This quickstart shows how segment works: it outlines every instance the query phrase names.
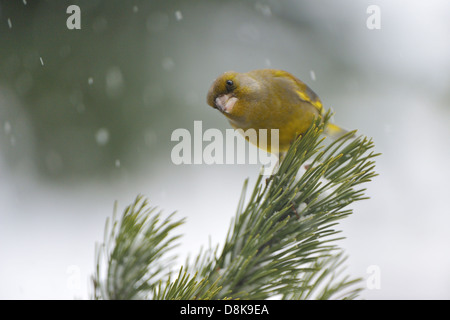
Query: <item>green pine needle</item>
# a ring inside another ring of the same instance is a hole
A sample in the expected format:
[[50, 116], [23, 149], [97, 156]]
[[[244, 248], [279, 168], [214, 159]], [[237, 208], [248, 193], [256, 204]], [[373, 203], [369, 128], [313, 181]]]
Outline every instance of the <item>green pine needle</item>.
[[274, 174], [267, 179], [260, 175], [247, 202], [245, 198], [248, 186], [248, 179], [244, 183], [242, 194], [238, 202], [236, 215], [231, 224], [221, 251], [216, 247], [200, 252], [193, 262], [187, 261], [175, 276], [169, 272], [172, 260], [167, 256], [179, 236], [168, 236], [183, 220], [172, 222], [173, 215], [160, 222], [160, 215], [140, 197], [126, 209], [120, 221], [113, 219], [111, 230], [107, 226], [104, 243], [97, 250], [97, 270], [93, 277], [94, 298], [101, 299], [239, 299], [264, 299], [276, 297], [284, 299], [353, 299], [360, 293], [359, 280], [342, 275], [345, 258], [337, 243], [341, 238], [336, 227], [339, 221], [353, 212], [347, 205], [366, 198], [360, 185], [370, 181], [375, 176], [373, 159], [378, 155], [371, 151], [374, 146], [373, 142], [365, 137], [355, 137], [355, 132], [351, 132], [331, 142], [321, 136], [324, 126], [331, 116], [328, 112], [323, 121], [317, 120], [305, 134], [294, 142]]

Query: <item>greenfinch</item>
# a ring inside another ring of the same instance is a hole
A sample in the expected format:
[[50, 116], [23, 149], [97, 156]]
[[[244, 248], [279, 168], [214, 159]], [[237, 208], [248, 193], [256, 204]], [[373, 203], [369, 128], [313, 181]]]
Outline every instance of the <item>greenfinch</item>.
[[[262, 69], [243, 73], [231, 71], [225, 72], [215, 80], [211, 86], [207, 95], [207, 103], [218, 110], [227, 117], [233, 128], [242, 130], [255, 129], [258, 135], [260, 129], [267, 129], [268, 144], [264, 149], [272, 152], [286, 152], [291, 144], [299, 135], [303, 135], [308, 129], [316, 117], [322, 117], [325, 111], [318, 96], [304, 83], [291, 74], [285, 71], [272, 69]], [[328, 123], [325, 129], [326, 134], [333, 137], [338, 137], [348, 132], [334, 124]], [[270, 141], [270, 129], [278, 129], [279, 137], [278, 150], [271, 150]], [[257, 142], [261, 141], [258, 136]]]

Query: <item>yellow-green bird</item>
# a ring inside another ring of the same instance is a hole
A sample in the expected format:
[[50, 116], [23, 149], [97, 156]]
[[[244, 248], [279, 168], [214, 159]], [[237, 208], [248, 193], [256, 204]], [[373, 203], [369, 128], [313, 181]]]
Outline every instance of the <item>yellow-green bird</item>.
[[[259, 134], [259, 129], [268, 129], [268, 145], [267, 150], [273, 152], [283, 152], [287, 151], [291, 143], [300, 135], [304, 134], [310, 126], [315, 117], [322, 117], [324, 113], [322, 104], [318, 96], [304, 83], [291, 74], [285, 71], [272, 69], [263, 69], [242, 73], [231, 71], [225, 72], [214, 81], [207, 95], [207, 104], [217, 109], [227, 117], [233, 128], [246, 130], [252, 128]], [[328, 136], [338, 137], [348, 132], [334, 124], [328, 123], [325, 132]], [[279, 129], [279, 150], [271, 150], [270, 140], [270, 129]]]

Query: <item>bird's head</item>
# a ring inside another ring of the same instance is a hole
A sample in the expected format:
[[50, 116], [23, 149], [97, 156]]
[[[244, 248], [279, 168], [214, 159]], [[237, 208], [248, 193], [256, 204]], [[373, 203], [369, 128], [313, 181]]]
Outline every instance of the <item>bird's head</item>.
[[208, 91], [207, 102], [210, 106], [217, 109], [229, 118], [233, 118], [243, 116], [245, 113], [246, 102], [257, 98], [260, 88], [260, 84], [254, 79], [247, 74], [229, 71], [224, 73], [215, 80]]

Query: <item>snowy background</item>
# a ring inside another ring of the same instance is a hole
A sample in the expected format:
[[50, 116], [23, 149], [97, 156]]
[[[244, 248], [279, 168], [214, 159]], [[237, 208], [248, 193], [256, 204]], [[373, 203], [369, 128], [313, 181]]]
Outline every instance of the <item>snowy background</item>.
[[[380, 287], [366, 289], [361, 296], [367, 299], [450, 299], [450, 221], [448, 199], [450, 188], [450, 108], [450, 3], [446, 1], [330, 1], [269, 0], [265, 1], [64, 1], [0, 0], [0, 299], [61, 299], [88, 298], [91, 291], [89, 279], [94, 269], [94, 245], [102, 240], [105, 218], [111, 216], [116, 199], [120, 212], [141, 193], [167, 214], [178, 210], [178, 217], [187, 217], [187, 223], [178, 230], [184, 234], [178, 252], [183, 259], [188, 252], [195, 253], [203, 245], [222, 242], [236, 207], [244, 179], [248, 177], [253, 184], [259, 169], [253, 165], [173, 165], [169, 156], [174, 143], [169, 139], [173, 130], [184, 127], [192, 132], [194, 120], [202, 120], [204, 128], [229, 129], [226, 119], [206, 104], [206, 93], [213, 79], [226, 70], [246, 71], [268, 67], [287, 70], [306, 82], [321, 98], [326, 108], [334, 108], [336, 123], [374, 138], [377, 151], [384, 154], [377, 160], [378, 177], [366, 186], [371, 199], [354, 205], [354, 214], [341, 223], [345, 240], [341, 242], [348, 255], [348, 274], [369, 278], [374, 265], [379, 272]], [[81, 8], [81, 30], [68, 30], [66, 9], [72, 3]], [[370, 30], [366, 24], [370, 4], [380, 6], [381, 30]]]

